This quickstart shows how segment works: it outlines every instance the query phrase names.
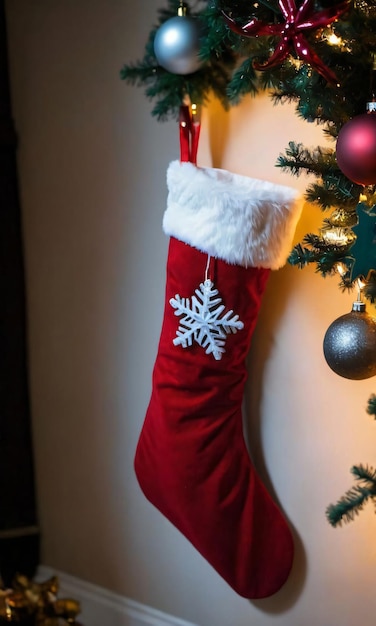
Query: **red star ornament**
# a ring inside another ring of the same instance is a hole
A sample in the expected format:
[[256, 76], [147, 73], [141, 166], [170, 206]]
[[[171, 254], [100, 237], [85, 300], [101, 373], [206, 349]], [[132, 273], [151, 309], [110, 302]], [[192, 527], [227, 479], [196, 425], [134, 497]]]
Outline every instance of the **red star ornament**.
[[255, 69], [261, 70], [270, 68], [283, 63], [293, 49], [295, 50], [297, 57], [314, 67], [330, 84], [338, 84], [337, 78], [333, 71], [325, 65], [315, 51], [309, 45], [304, 33], [320, 28], [326, 27], [339, 18], [351, 6], [351, 0], [345, 0], [333, 6], [317, 12], [314, 11], [314, 0], [304, 0], [298, 9], [294, 0], [279, 0], [279, 6], [286, 22], [278, 24], [268, 24], [255, 18], [243, 26], [239, 26], [232, 17], [222, 11], [228, 26], [235, 32], [243, 36], [279, 36], [280, 40], [274, 52], [265, 63], [254, 63]]

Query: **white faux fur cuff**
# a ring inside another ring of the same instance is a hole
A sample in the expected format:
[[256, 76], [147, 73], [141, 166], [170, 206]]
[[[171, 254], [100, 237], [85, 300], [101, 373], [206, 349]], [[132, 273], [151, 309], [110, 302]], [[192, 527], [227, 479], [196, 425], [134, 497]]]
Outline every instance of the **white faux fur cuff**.
[[298, 191], [292, 188], [231, 173], [225, 170], [210, 168], [199, 168], [190, 163], [175, 161], [170, 164], [167, 173], [168, 196], [166, 209], [163, 220], [163, 228], [166, 234], [174, 237], [212, 256], [237, 265], [278, 269], [284, 265], [291, 248], [292, 240], [302, 207], [302, 200]]

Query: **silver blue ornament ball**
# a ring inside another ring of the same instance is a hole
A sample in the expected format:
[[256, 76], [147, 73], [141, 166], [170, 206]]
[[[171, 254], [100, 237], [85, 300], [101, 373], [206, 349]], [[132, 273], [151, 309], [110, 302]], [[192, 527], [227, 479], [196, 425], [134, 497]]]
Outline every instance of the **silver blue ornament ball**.
[[179, 15], [169, 19], [163, 23], [156, 33], [154, 41], [154, 51], [159, 65], [171, 73], [183, 75], [194, 73], [201, 67], [202, 63], [199, 57], [200, 45], [200, 27], [198, 21], [191, 17], [184, 15]]
[[376, 375], [376, 320], [366, 312], [364, 303], [355, 301], [351, 312], [336, 319], [329, 327], [325, 335], [323, 345], [325, 358], [330, 368], [338, 375], [348, 379], [357, 380], [366, 379]]

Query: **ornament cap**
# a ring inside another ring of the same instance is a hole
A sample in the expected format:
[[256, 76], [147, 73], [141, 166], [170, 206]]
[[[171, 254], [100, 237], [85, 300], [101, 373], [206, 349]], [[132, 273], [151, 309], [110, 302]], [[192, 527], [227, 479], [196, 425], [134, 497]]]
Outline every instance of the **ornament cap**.
[[183, 17], [187, 15], [187, 6], [184, 2], [180, 2], [180, 6], [178, 8], [177, 14], [179, 17]]
[[352, 309], [352, 311], [361, 312], [365, 312], [366, 310], [366, 304], [362, 301], [358, 300], [358, 301], [353, 302]]
[[376, 112], [376, 102], [374, 101], [369, 101], [371, 102], [367, 102], [366, 107], [367, 112], [369, 113]]

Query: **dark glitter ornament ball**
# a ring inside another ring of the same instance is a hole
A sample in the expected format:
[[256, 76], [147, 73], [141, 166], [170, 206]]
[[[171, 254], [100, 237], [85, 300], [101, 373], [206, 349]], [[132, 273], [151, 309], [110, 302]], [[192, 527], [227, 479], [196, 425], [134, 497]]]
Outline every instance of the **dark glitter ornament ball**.
[[329, 327], [325, 335], [323, 345], [325, 358], [330, 368], [338, 375], [348, 379], [357, 380], [365, 379], [376, 375], [376, 320], [369, 315], [363, 302], [354, 302], [351, 312], [336, 319]]

